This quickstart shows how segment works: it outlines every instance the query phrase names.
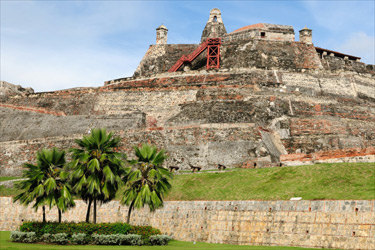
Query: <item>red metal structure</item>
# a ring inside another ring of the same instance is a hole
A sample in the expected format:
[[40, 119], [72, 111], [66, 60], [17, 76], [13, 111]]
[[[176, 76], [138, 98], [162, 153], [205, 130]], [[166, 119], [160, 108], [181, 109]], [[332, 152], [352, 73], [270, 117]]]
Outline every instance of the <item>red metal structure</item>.
[[208, 38], [207, 41], [207, 64], [206, 68], [208, 69], [215, 68], [217, 69], [220, 68], [220, 52], [221, 38]]
[[207, 63], [206, 67], [207, 69], [218, 68], [220, 67], [220, 52], [221, 38], [209, 38], [204, 42], [195, 50], [190, 54], [188, 55], [182, 55], [180, 59], [167, 71], [170, 72], [175, 72], [185, 63], [189, 63], [193, 61], [195, 59], [206, 49], [207, 49]]

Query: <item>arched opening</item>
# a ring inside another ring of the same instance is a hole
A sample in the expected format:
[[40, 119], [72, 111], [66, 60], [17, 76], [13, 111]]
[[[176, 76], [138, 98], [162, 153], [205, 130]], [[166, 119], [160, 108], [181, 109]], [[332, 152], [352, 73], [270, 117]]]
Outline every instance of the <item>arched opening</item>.
[[214, 16], [213, 18], [213, 22], [215, 22], [216, 24], [217, 20], [217, 16]]

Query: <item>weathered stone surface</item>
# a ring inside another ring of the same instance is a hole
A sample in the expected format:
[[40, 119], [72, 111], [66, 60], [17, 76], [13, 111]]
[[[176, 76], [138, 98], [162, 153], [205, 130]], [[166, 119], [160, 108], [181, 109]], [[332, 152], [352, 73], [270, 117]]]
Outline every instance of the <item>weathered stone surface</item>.
[[9, 96], [20, 95], [24, 95], [29, 94], [34, 92], [35, 91], [31, 88], [24, 88], [19, 85], [15, 85], [7, 82], [5, 81], [0, 81], [0, 101], [4, 101], [8, 99]]
[[[178, 240], [189, 241], [201, 241], [215, 243], [250, 245], [283, 246], [293, 246], [327, 248], [354, 249], [375, 249], [374, 240], [375, 215], [374, 210], [374, 201], [361, 200], [313, 201], [284, 201], [170, 201], [165, 203], [164, 207], [151, 214], [147, 209], [135, 210], [132, 214], [131, 223], [138, 225], [151, 225]], [[0, 197], [0, 230], [15, 230], [23, 221], [42, 220], [41, 208], [37, 213], [30, 207], [25, 207], [13, 202], [10, 197]], [[98, 207], [98, 222], [126, 222], [127, 207], [121, 206], [117, 200]], [[87, 205], [81, 201], [76, 201], [76, 207], [63, 214], [63, 221], [84, 221]], [[57, 220], [57, 210], [47, 211], [47, 221]]]
[[[42, 148], [55, 146], [67, 149], [74, 145], [72, 138], [78, 138], [94, 127], [106, 127], [122, 137], [121, 150], [131, 154], [131, 146], [144, 142], [149, 142], [165, 148], [170, 156], [166, 164], [178, 165], [183, 169], [189, 169], [189, 163], [206, 168], [216, 168], [218, 163], [229, 167], [250, 166], [255, 167], [275, 166], [280, 160], [280, 155], [300, 153], [309, 155], [318, 152], [352, 149], [364, 150], [367, 154], [337, 157], [330, 153], [331, 161], [374, 161], [373, 152], [367, 149], [375, 146], [375, 104], [372, 97], [375, 87], [373, 76], [348, 72], [332, 73], [324, 71], [320, 75], [317, 71], [295, 72], [280, 70], [242, 69], [231, 72], [193, 73], [182, 73], [168, 74], [142, 79], [124, 79], [100, 88], [90, 88], [31, 94], [23, 97], [15, 96], [0, 104], [0, 133], [0, 162], [2, 175], [19, 174], [23, 163], [34, 159], [35, 151]], [[288, 161], [283, 162], [287, 165], [306, 161]], [[330, 159], [311, 159], [310, 163]]]

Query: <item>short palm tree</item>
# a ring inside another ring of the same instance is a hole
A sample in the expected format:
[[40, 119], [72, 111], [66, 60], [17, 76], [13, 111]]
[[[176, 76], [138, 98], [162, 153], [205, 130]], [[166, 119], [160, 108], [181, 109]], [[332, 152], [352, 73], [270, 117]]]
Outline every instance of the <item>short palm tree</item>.
[[35, 201], [33, 207], [37, 210], [41, 205], [43, 209], [43, 222], [46, 222], [45, 215], [45, 205], [49, 205], [50, 209], [55, 206], [57, 206], [58, 212], [58, 221], [61, 222], [61, 214], [67, 210], [70, 207], [74, 206], [74, 201], [71, 195], [71, 189], [67, 181], [67, 172], [64, 171], [65, 162], [65, 151], [61, 151], [55, 148], [51, 150], [45, 149], [38, 151], [36, 156], [37, 164], [35, 165], [27, 163], [24, 166], [26, 169], [23, 174], [26, 179], [17, 184], [17, 187], [23, 191], [18, 195], [14, 197], [14, 201], [20, 201], [22, 204], [27, 205]]
[[137, 159], [130, 162], [133, 166], [123, 178], [123, 181], [125, 188], [121, 202], [129, 207], [127, 221], [129, 224], [132, 210], [135, 208], [141, 208], [148, 204], [150, 211], [154, 211], [158, 208], [163, 206], [163, 198], [171, 188], [170, 181], [173, 175], [165, 168], [161, 166], [167, 157], [164, 152], [164, 149], [158, 152], [156, 147], [144, 143], [141, 148], [135, 147], [134, 148]]
[[73, 188], [75, 192], [79, 194], [84, 201], [88, 202], [86, 221], [89, 222], [90, 210], [91, 204], [93, 201], [93, 222], [96, 223], [96, 210], [97, 202], [103, 203], [112, 200], [115, 196], [121, 182], [121, 176], [125, 170], [124, 165], [126, 157], [125, 155], [114, 151], [114, 148], [118, 147], [120, 142], [120, 137], [113, 137], [113, 133], [107, 133], [105, 129], [92, 129], [91, 134], [75, 141], [78, 144], [79, 148], [73, 148], [70, 150], [73, 154], [72, 156], [73, 160], [70, 166], [72, 172], [71, 175]]

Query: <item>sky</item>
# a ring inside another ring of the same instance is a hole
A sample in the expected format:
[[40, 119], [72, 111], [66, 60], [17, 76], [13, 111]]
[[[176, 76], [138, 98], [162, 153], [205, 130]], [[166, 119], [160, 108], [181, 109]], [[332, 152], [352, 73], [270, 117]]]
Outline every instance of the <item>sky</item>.
[[49, 91], [79, 87], [89, 87], [102, 86], [104, 81], [131, 76], [150, 45], [156, 42], [156, 28], [163, 23], [168, 29], [168, 43], [199, 43], [201, 35], [212, 8], [220, 8], [224, 24], [228, 33], [246, 25], [261, 23], [292, 25], [295, 31], [296, 40], [298, 40], [298, 31], [306, 26], [313, 30], [313, 42], [316, 46], [361, 57], [361, 61], [370, 64], [375, 64], [375, 0], [341, 1], [217, 1], [84, 1], [62, 0], [58, 1], [40, 0], [29, 1], [11, 0], [0, 0], [0, 80], [27, 87], [31, 87], [37, 92]]

